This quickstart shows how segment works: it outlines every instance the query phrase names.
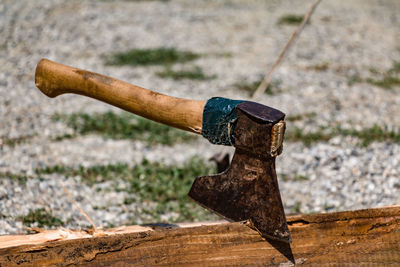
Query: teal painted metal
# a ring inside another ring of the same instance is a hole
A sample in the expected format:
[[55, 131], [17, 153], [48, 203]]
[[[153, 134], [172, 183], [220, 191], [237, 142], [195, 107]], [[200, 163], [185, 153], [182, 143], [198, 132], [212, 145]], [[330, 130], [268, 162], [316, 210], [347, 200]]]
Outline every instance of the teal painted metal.
[[225, 98], [219, 97], [213, 97], [207, 101], [204, 110], [203, 114], [202, 131], [202, 135], [212, 143], [214, 144], [232, 146], [234, 145], [234, 130], [237, 118], [236, 106], [245, 101], [239, 100], [233, 100]]

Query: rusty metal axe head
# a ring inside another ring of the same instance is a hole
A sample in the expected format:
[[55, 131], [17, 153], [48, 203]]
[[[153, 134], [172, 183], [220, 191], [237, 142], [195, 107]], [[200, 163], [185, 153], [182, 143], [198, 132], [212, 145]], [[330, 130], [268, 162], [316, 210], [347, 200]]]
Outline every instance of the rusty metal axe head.
[[238, 102], [220, 98], [213, 98], [208, 101], [205, 107], [203, 117], [203, 135], [213, 143], [231, 143], [236, 149], [229, 168], [220, 174], [197, 177], [188, 195], [201, 205], [230, 220], [236, 221], [249, 220], [250, 224], [263, 236], [290, 243], [291, 239], [282, 203], [275, 170], [275, 157], [282, 152], [282, 143], [285, 127], [284, 118], [285, 114], [275, 109], [253, 102]]
[[69, 93], [81, 94], [100, 100], [155, 121], [196, 133], [200, 133], [213, 144], [232, 145], [236, 148], [230, 167], [221, 174], [198, 177], [195, 181], [189, 193], [190, 197], [205, 207], [233, 221], [249, 220], [252, 226], [264, 236], [287, 242], [291, 241], [282, 204], [275, 169], [275, 157], [281, 153], [283, 136], [285, 128], [283, 113], [275, 109], [252, 102], [233, 100], [222, 98], [212, 98], [207, 101], [182, 99], [164, 95], [121, 81], [95, 73], [63, 65], [43, 59], [38, 64], [35, 75], [35, 82], [38, 88], [49, 97], [55, 97], [62, 94]]

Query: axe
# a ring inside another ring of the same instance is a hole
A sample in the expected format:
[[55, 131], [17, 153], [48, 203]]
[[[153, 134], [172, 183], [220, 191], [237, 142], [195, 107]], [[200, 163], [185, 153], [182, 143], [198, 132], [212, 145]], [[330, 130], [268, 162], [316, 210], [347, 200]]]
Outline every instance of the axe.
[[73, 93], [91, 97], [152, 120], [184, 130], [200, 134], [214, 144], [235, 146], [235, 152], [229, 168], [219, 174], [197, 177], [190, 190], [189, 197], [202, 206], [231, 221], [242, 221], [247, 220], [249, 226], [256, 230], [264, 237], [290, 243], [291, 239], [281, 199], [275, 168], [275, 159], [282, 151], [282, 145], [285, 128], [284, 118], [285, 114], [280, 111], [258, 103], [247, 101], [235, 100], [219, 97], [214, 97], [206, 101], [181, 99], [161, 94], [115, 79], [95, 73], [59, 64], [42, 58], [37, 66], [35, 76], [35, 84], [46, 96], [53, 97], [67, 93]]

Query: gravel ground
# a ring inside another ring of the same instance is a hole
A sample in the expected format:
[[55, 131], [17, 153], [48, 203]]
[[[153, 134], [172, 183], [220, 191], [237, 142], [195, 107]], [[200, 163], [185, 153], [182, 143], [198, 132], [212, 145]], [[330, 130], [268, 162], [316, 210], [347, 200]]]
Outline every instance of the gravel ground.
[[[26, 231], [23, 224], [16, 219], [34, 209], [44, 207], [68, 223], [66, 227], [82, 227], [88, 224], [74, 207], [62, 189], [61, 183], [98, 225], [123, 225], [139, 214], [146, 203], [123, 205], [127, 192], [101, 189], [111, 187], [108, 181], [91, 186], [81, 183], [80, 177], [66, 177], [58, 173], [38, 178], [33, 171], [37, 168], [59, 164], [67, 166], [88, 166], [118, 162], [137, 164], [144, 158], [169, 164], [180, 164], [195, 154], [206, 159], [221, 149], [200, 139], [191, 144], [180, 144], [170, 147], [158, 145], [150, 147], [140, 141], [107, 139], [96, 135], [87, 135], [55, 142], [53, 137], [72, 132], [65, 124], [52, 121], [51, 116], [56, 113], [101, 112], [116, 109], [92, 99], [71, 95], [50, 99], [41, 94], [34, 85], [34, 70], [37, 62], [43, 58], [109, 75], [160, 92], [184, 98], [205, 99], [216, 95], [241, 99], [249, 98], [248, 94], [232, 86], [240, 81], [254, 81], [268, 70], [293, 31], [295, 26], [277, 25], [278, 18], [289, 13], [304, 14], [312, 1], [219, 1], [157, 1], [43, 0], [29, 1], [1, 0], [0, 6], [0, 116], [0, 234], [19, 233]], [[316, 113], [312, 118], [305, 117], [288, 124], [288, 130], [298, 126], [305, 131], [338, 126], [362, 129], [377, 125], [396, 131], [400, 128], [400, 101], [399, 86], [389, 90], [364, 82], [349, 83], [353, 77], [368, 79], [371, 75], [371, 68], [383, 73], [391, 68], [393, 61], [400, 61], [400, 2], [396, 0], [386, 1], [358, 0], [324, 0], [317, 9], [298, 41], [272, 77], [281, 83], [279, 93], [263, 96], [260, 102], [277, 108], [292, 116]], [[287, 212], [320, 212], [374, 207], [400, 204], [400, 144], [393, 142], [374, 142], [366, 147], [359, 146], [357, 138], [338, 136], [326, 141], [307, 146], [299, 142], [286, 142], [283, 155], [278, 158], [277, 167], [283, 201]], [[217, 75], [216, 79], [204, 81], [163, 79], [154, 74], [163, 67], [126, 67], [104, 66], [103, 55], [135, 48], [151, 48], [155, 47], [173, 47], [207, 55], [185, 65], [202, 67], [208, 75]], [[13, 179], [16, 174], [30, 176], [25, 185]], [[284, 179], [284, 177], [307, 177], [304, 179]], [[315, 66], [325, 64], [326, 68], [321, 70]], [[231, 57], [217, 56], [229, 52]], [[161, 219], [168, 221], [168, 214]], [[95, 209], [94, 205], [106, 208]]]

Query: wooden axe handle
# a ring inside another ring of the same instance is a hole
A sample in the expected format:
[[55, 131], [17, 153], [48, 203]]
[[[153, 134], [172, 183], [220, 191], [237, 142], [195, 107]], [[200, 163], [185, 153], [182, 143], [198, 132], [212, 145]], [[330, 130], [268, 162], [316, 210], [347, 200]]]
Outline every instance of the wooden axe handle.
[[37, 66], [35, 76], [35, 82], [37, 87], [45, 94], [50, 97], [55, 97], [62, 94], [69, 93], [73, 93], [91, 97], [118, 107], [125, 110], [152, 120], [185, 130], [200, 134], [201, 132], [203, 111], [206, 101], [190, 100], [172, 97], [158, 93], [106, 76], [56, 63], [46, 59], [42, 59]]

